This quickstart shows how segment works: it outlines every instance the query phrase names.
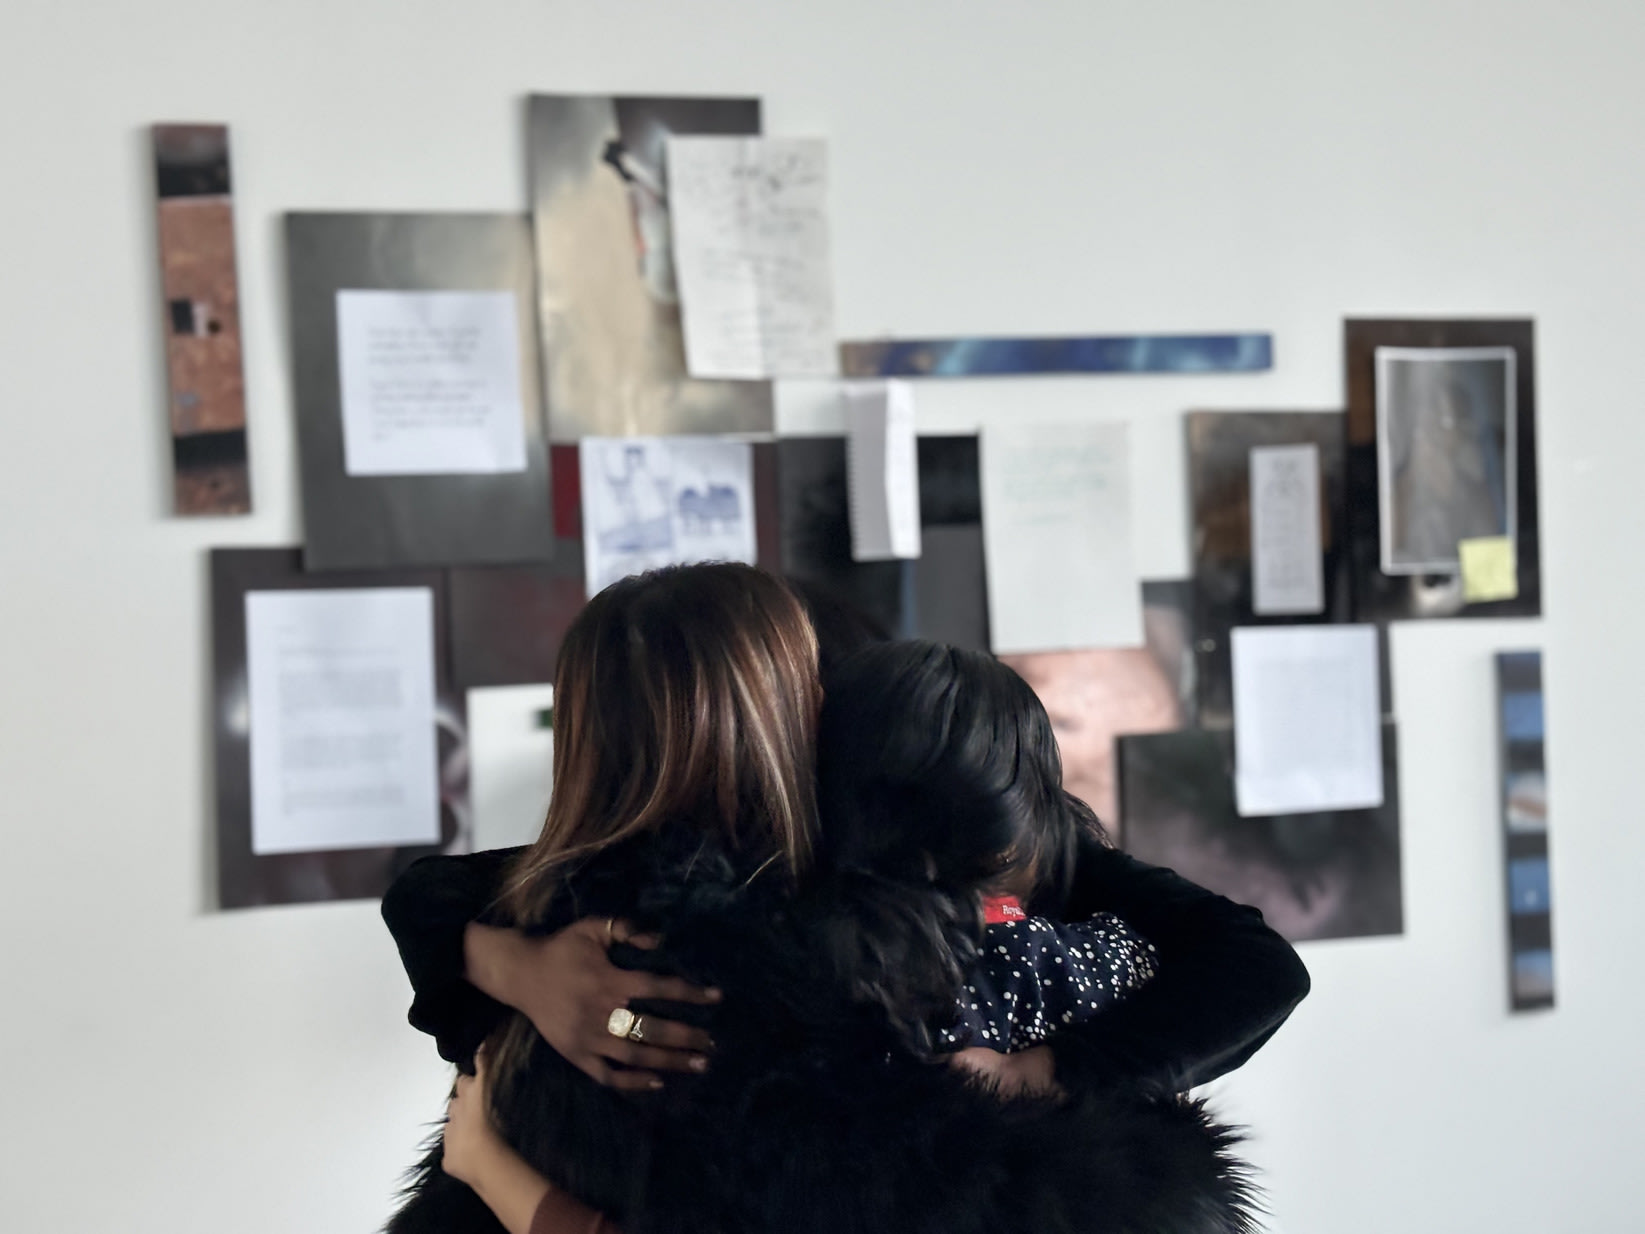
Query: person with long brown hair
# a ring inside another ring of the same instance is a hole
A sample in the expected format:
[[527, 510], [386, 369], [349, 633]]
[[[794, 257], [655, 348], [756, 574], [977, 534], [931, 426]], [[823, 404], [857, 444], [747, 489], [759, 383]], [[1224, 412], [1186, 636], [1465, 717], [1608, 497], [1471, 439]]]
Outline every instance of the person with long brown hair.
[[[664, 932], [664, 952], [632, 951], [625, 959], [719, 984], [726, 996], [714, 1019], [716, 1058], [709, 1075], [633, 1100], [593, 1084], [513, 1015], [490, 1037], [496, 1052], [492, 1111], [510, 1148], [547, 1179], [610, 1214], [631, 1234], [650, 1229], [900, 1228], [985, 1229], [1034, 1209], [1072, 1230], [1115, 1230], [1145, 1212], [1160, 1230], [1240, 1229], [1240, 1184], [1221, 1136], [1198, 1110], [1130, 1092], [1051, 1107], [1012, 1105], [911, 1054], [858, 997], [861, 974], [831, 962], [866, 940], [886, 955], [918, 956], [922, 941], [962, 950], [965, 889], [917, 880], [854, 921], [839, 886], [804, 878], [812, 854], [810, 782], [790, 767], [809, 768], [808, 730], [817, 692], [777, 583], [721, 566], [759, 595], [754, 604], [729, 604], [734, 588], [694, 597], [698, 574], [681, 570], [617, 585], [561, 655], [555, 787], [583, 776], [582, 810], [603, 813], [601, 825], [551, 824], [507, 892], [514, 923], [564, 939], [580, 916], [611, 925], [619, 915]], [[480, 1201], [441, 1172], [433, 1155], [394, 1231], [496, 1229]], [[931, 1151], [957, 1135], [992, 1150], [981, 1174]], [[664, 1006], [633, 998], [616, 1009], [649, 1024]], [[826, 1174], [857, 1165], [857, 1153], [875, 1164], [859, 1186]], [[882, 966], [882, 975], [921, 987], [921, 964]], [[692, 997], [689, 986], [656, 986], [658, 995]], [[1301, 994], [1294, 991], [1276, 1018], [1266, 1007], [1268, 1032]], [[639, 811], [649, 811], [650, 831], [629, 826]], [[761, 821], [784, 791], [790, 806]], [[1123, 1163], [1147, 1160], [1141, 1176]]]

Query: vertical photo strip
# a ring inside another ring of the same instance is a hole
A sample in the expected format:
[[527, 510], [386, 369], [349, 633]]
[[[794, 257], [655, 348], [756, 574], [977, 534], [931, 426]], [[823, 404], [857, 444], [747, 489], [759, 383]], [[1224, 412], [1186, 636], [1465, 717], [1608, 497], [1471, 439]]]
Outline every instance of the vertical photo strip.
[[158, 236], [174, 474], [173, 512], [180, 515], [229, 515], [250, 513], [251, 500], [234, 217], [228, 129], [224, 125], [164, 124], [152, 128], [157, 194]]
[[1542, 655], [1541, 651], [1499, 652], [1496, 659], [1501, 758], [1500, 781], [1506, 888], [1510, 1005], [1514, 1011], [1553, 1007], [1555, 1001], [1551, 919], [1548, 791], [1546, 770]]

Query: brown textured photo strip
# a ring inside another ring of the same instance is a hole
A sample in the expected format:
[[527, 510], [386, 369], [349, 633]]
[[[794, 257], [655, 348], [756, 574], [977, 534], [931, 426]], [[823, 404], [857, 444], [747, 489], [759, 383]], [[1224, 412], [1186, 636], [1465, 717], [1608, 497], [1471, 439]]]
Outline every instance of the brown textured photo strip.
[[162, 124], [153, 127], [164, 331], [169, 384], [169, 414], [174, 459], [174, 511], [181, 515], [244, 514], [251, 509], [234, 225], [227, 127], [222, 125]]

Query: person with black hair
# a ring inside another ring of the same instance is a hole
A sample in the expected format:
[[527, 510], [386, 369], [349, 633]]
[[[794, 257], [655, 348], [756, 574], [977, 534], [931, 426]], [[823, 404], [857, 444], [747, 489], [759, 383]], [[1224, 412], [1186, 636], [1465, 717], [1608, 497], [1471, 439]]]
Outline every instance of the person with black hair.
[[[989, 657], [925, 645], [885, 645], [842, 659], [821, 722], [820, 827], [810, 869], [792, 891], [768, 900], [759, 866], [740, 887], [721, 882], [724, 859], [687, 845], [692, 886], [675, 885], [639, 908], [666, 938], [635, 938], [613, 918], [568, 922], [537, 940], [472, 922], [496, 888], [471, 868], [421, 864], [384, 903], [418, 993], [413, 1019], [440, 1034], [442, 1052], [467, 1064], [502, 1010], [479, 991], [508, 992], [475, 971], [473, 939], [508, 939], [528, 950], [578, 940], [585, 955], [723, 981], [728, 999], [712, 1023], [720, 1048], [712, 1067], [633, 1126], [560, 1084], [548, 1100], [503, 1090], [480, 1101], [512, 1124], [509, 1151], [537, 1165], [625, 1126], [644, 1169], [637, 1175], [562, 1162], [559, 1182], [613, 1214], [630, 1234], [660, 1228], [801, 1229], [853, 1213], [872, 1228], [985, 1229], [1011, 1214], [1058, 1228], [1112, 1230], [1144, 1218], [1161, 1231], [1244, 1229], [1244, 1187], [1224, 1134], [1197, 1108], [1161, 1099], [1238, 1064], [1277, 1028], [1308, 987], [1296, 956], [1251, 913], [1106, 849], [1087, 811], [1061, 791], [1049, 723], [1022, 681]], [[925, 1061], [946, 1050], [967, 975], [977, 974], [981, 898], [1015, 890], [1033, 913], [1058, 909], [1074, 921], [1111, 907], [1157, 946], [1162, 976], [1100, 1017], [1052, 1038], [1056, 1078], [1074, 1099], [1050, 1109], [939, 1083]], [[705, 1019], [678, 1000], [699, 998], [674, 977], [628, 973], [625, 982], [674, 982], [605, 1005], [626, 1024], [620, 1056], [568, 1061], [617, 1087], [656, 1089], [660, 1040], [683, 1045], [688, 1067], [703, 1057]], [[950, 1177], [928, 1154], [957, 1131], [1035, 1184], [1035, 1196], [1003, 1210], [999, 1179]], [[854, 1148], [886, 1159], [855, 1182], [824, 1177], [858, 1160], [824, 1134], [828, 1127], [855, 1135]], [[444, 883], [443, 943], [430, 947], [430, 886]], [[452, 942], [452, 883], [469, 879], [467, 910]], [[433, 1229], [411, 1205], [393, 1230]], [[682, 1024], [660, 1018], [655, 996], [673, 1000]], [[1079, 1194], [1066, 1190], [1060, 1167], [1084, 1171]], [[1127, 1173], [1140, 1154], [1149, 1161], [1147, 1181]], [[740, 898], [759, 902], [752, 918], [731, 907]], [[578, 898], [598, 909], [597, 879]], [[530, 1059], [552, 1070], [540, 1038]], [[539, 989], [539, 1004], [576, 1001]], [[638, 1016], [644, 1042], [626, 1040]], [[750, 1014], [770, 1022], [750, 1035]]]

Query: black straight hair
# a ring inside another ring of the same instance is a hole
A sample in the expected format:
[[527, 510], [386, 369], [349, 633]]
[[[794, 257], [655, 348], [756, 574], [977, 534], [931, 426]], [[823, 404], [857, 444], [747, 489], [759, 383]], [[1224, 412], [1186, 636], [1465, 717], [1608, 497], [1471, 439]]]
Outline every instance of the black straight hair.
[[1079, 827], [1095, 825], [1094, 815], [1062, 790], [1060, 758], [1051, 722], [1040, 700], [1018, 674], [986, 653], [921, 641], [900, 641], [863, 647], [831, 666], [818, 731], [818, 794], [821, 860], [832, 870], [870, 872], [878, 876], [933, 883], [951, 890], [983, 889], [1017, 893], [1038, 911], [1055, 912], [1065, 900]]

